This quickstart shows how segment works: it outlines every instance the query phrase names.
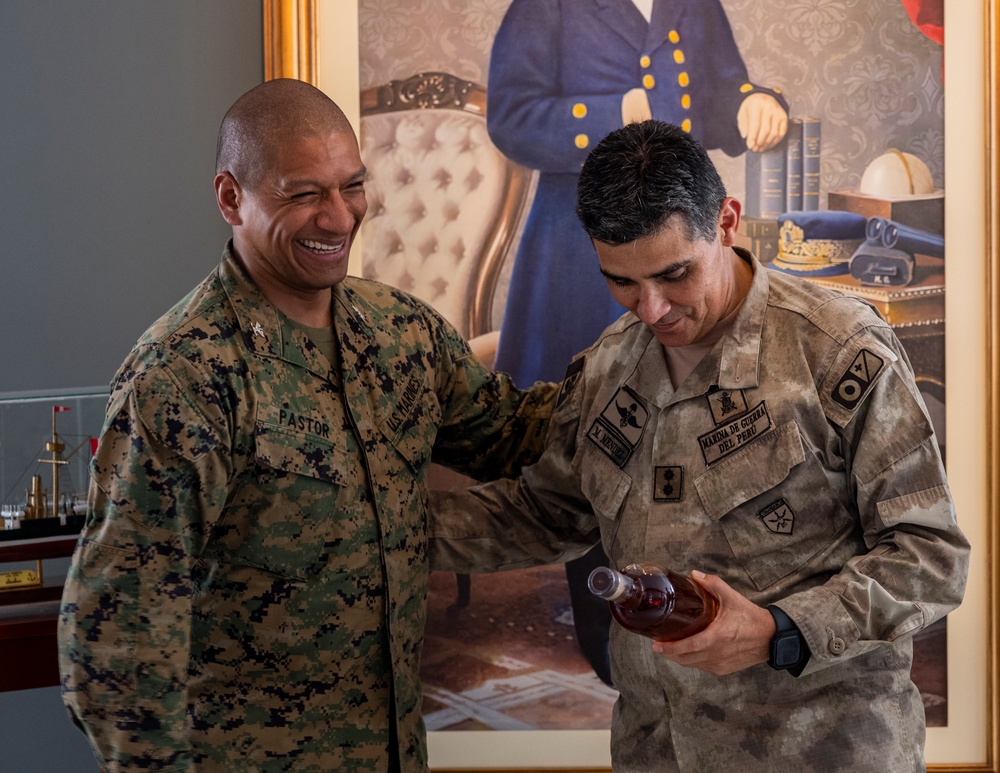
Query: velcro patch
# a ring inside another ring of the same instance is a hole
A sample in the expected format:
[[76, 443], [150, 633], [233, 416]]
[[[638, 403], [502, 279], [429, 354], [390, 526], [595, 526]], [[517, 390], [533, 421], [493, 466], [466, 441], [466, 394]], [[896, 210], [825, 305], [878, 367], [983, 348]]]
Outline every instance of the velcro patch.
[[573, 391], [580, 379], [582, 375], [585, 362], [585, 356], [581, 356], [569, 365], [563, 378], [556, 404], [557, 409], [563, 405]]
[[710, 466], [718, 461], [752, 442], [772, 428], [772, 424], [765, 401], [761, 401], [752, 409], [742, 416], [734, 418], [724, 425], [718, 426], [709, 432], [697, 437], [706, 465]]
[[835, 402], [850, 410], [856, 407], [873, 384], [885, 365], [885, 361], [873, 352], [867, 349], [861, 349], [849, 367], [840, 378], [832, 391], [831, 396]]
[[749, 408], [745, 392], [741, 390], [721, 390], [717, 389], [705, 395], [709, 404], [713, 420], [716, 426], [723, 424], [734, 416], [738, 416], [747, 412]]
[[623, 467], [639, 443], [649, 416], [649, 412], [641, 398], [627, 386], [621, 386], [601, 414], [597, 417], [586, 436], [593, 442], [620, 467]]
[[683, 492], [683, 466], [655, 466], [654, 471], [654, 480], [653, 501], [671, 501], [678, 502], [682, 500]]
[[760, 511], [758, 515], [770, 531], [777, 534], [793, 534], [795, 516], [792, 510], [782, 498], [778, 499]]

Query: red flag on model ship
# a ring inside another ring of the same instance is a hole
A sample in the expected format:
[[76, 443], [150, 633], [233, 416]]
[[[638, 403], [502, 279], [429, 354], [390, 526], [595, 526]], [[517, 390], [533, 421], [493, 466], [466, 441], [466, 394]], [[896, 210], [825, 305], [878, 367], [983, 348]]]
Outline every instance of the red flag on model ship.
[[69, 411], [71, 410], [71, 407], [65, 406], [60, 406], [56, 405], [58, 406], [53, 406], [53, 412], [56, 413], [60, 412]]
[[98, 439], [91, 437], [90, 440], [90, 449], [92, 455], [96, 454], [98, 445]]

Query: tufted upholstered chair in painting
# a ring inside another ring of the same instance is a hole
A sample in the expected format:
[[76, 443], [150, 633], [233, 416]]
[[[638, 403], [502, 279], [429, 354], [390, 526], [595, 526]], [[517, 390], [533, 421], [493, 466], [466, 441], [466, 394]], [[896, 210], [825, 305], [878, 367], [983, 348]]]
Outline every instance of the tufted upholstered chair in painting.
[[[493, 298], [505, 259], [528, 207], [531, 173], [507, 159], [492, 143], [486, 130], [486, 88], [443, 72], [427, 72], [362, 91], [360, 141], [362, 158], [369, 172], [366, 187], [368, 214], [362, 232], [363, 276], [398, 287], [427, 302], [453, 324], [487, 366], [493, 367], [498, 333], [491, 330]], [[428, 483], [435, 488], [446, 489], [470, 484], [472, 480], [439, 465], [431, 465]], [[457, 575], [457, 596], [454, 607], [468, 606], [472, 584], [468, 575]]]
[[493, 297], [503, 264], [527, 206], [531, 172], [509, 161], [491, 142], [485, 125], [486, 88], [443, 72], [427, 72], [362, 91], [360, 139], [362, 157], [370, 173], [366, 188], [369, 208], [362, 234], [364, 276], [398, 287], [430, 303], [465, 336], [488, 365], [492, 367], [496, 336], [491, 330]]

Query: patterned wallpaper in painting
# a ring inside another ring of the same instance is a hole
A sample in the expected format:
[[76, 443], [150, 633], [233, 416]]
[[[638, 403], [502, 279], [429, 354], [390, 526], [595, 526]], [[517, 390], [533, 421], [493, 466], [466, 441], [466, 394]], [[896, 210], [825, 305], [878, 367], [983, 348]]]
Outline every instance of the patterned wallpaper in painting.
[[944, 187], [944, 112], [942, 78], [943, 48], [920, 33], [910, 20], [898, 0], [722, 0], [752, 79], [781, 87], [790, 105], [791, 115], [813, 115], [823, 120], [822, 189], [856, 188], [865, 164], [891, 146], [914, 154], [926, 161], [938, 187]]
[[461, 78], [485, 84], [488, 71], [489, 53], [494, 36], [510, 0], [359, 0], [360, 89], [426, 70], [445, 70]]
[[[926, 162], [938, 187], [944, 187], [942, 48], [925, 37], [911, 22], [899, 0], [722, 0], [753, 81], [782, 89], [789, 102], [792, 116], [817, 116], [823, 121], [822, 192], [840, 188], [856, 188], [867, 163], [890, 147], [914, 153]], [[492, 39], [510, 0], [359, 0], [361, 89], [423, 70], [443, 70], [486, 84]], [[733, 195], [743, 194], [743, 160], [712, 153]]]

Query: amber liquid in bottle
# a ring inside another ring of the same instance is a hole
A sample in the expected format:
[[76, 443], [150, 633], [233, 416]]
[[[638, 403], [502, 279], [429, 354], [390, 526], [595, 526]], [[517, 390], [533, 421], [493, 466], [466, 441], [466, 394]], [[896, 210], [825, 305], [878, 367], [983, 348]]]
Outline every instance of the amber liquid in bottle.
[[702, 631], [714, 618], [718, 610], [718, 600], [688, 577], [650, 565], [632, 564], [620, 572], [604, 567], [598, 567], [589, 576], [588, 585], [592, 593], [609, 601], [612, 616], [626, 629], [659, 641], [675, 641]]

